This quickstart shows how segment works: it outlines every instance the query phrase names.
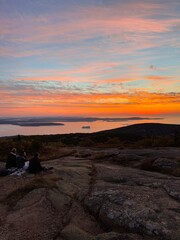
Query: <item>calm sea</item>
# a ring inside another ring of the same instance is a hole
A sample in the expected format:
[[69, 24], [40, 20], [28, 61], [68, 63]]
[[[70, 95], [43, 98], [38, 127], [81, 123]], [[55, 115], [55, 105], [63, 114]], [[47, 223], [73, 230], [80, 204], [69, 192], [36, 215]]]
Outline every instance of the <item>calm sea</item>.
[[[154, 120], [140, 120], [116, 122], [94, 121], [96, 122], [60, 122], [65, 124], [62, 126], [48, 126], [28, 127], [24, 127], [12, 125], [8, 125], [4, 124], [0, 125], [0, 137], [4, 136], [25, 135], [36, 135], [53, 134], [57, 134], [78, 133], [90, 133], [105, 130], [116, 128], [138, 123], [145, 123], [151, 122], [160, 123], [179, 124], [180, 122], [180, 116], [178, 117], [170, 117], [162, 119]], [[84, 126], [90, 126], [90, 128], [81, 128]]]

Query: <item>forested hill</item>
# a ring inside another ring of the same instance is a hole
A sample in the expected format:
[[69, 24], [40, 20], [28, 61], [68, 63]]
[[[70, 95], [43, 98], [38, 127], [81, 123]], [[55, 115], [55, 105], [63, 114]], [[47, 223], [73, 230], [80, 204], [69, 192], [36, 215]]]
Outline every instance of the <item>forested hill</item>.
[[142, 124], [136, 124], [115, 129], [102, 131], [97, 133], [94, 133], [94, 135], [108, 135], [108, 136], [112, 135], [116, 135], [118, 136], [122, 134], [123, 135], [133, 135], [141, 137], [145, 137], [168, 136], [173, 136], [177, 134], [180, 134], [180, 125], [174, 124], [170, 124], [152, 123], [144, 123]]
[[141, 141], [140, 145], [144, 146], [142, 141], [145, 140], [144, 144], [146, 145], [155, 146], [179, 146], [180, 142], [180, 125], [171, 124], [151, 123], [144, 123], [142, 124], [136, 124], [110, 130], [102, 131], [95, 133], [90, 134], [90, 138], [97, 141], [101, 141], [105, 142], [111, 139], [118, 139], [119, 141], [126, 142], [130, 142], [134, 144], [135, 144], [139, 141]]
[[170, 124], [145, 123], [143, 124], [136, 124], [124, 127], [103, 131], [92, 133], [81, 133], [63, 134], [47, 135], [25, 136], [20, 135], [11, 137], [0, 138], [0, 151], [6, 155], [10, 145], [11, 146], [18, 148], [20, 147], [28, 151], [32, 152], [36, 150], [41, 152], [45, 149], [51, 147], [49, 154], [53, 151], [57, 151], [57, 147], [66, 146], [96, 147], [106, 147], [104, 148], [113, 147], [164, 147], [170, 146], [175, 147], [180, 147], [180, 125]]

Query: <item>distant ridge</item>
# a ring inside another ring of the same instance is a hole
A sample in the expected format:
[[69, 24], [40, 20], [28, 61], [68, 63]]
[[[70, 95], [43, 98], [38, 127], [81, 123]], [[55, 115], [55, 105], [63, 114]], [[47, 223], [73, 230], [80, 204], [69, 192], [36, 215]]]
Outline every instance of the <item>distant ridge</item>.
[[[51, 126], [56, 125], [60, 122], [93, 122], [97, 121], [114, 122], [134, 121], [139, 120], [159, 120], [163, 118], [158, 118], [138, 117], [111, 118], [107, 118], [87, 117], [30, 117], [10, 118], [1, 118], [0, 116], [0, 125], [3, 124], [7, 124], [21, 126]], [[57, 125], [62, 125], [63, 124], [59, 124]]]
[[[147, 146], [151, 147], [160, 146], [171, 146], [180, 147], [180, 124], [173, 124], [151, 123], [142, 123], [140, 124], [136, 124], [118, 128], [109, 130], [102, 131], [91, 133], [78, 133], [60, 134], [38, 135], [32, 136], [34, 135], [28, 136], [21, 136], [21, 140], [25, 140], [28, 139], [34, 141], [35, 138], [36, 141], [41, 143], [46, 142], [60, 142], [66, 146], [80, 146], [87, 147], [92, 146], [96, 147], [97, 146], [105, 147], [113, 146], [117, 146], [117, 145], [122, 147], [126, 146], [131, 147], [135, 146], [136, 147], [142, 147]], [[15, 139], [18, 136], [14, 136]]]
[[176, 124], [171, 124], [153, 123], [142, 123], [140, 124], [135, 124], [128, 126], [118, 128], [110, 130], [101, 131], [96, 133], [93, 133], [93, 135], [104, 135], [113, 136], [126, 135], [130, 135], [140, 137], [150, 137], [165, 136], [169, 135], [168, 136], [180, 135], [180, 125]]

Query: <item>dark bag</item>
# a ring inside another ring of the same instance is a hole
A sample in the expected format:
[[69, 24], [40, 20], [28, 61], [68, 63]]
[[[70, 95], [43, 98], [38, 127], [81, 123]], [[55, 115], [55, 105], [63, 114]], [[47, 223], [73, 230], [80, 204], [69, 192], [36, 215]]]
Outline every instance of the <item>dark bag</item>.
[[0, 176], [5, 176], [9, 175], [9, 170], [5, 169], [0, 169]]

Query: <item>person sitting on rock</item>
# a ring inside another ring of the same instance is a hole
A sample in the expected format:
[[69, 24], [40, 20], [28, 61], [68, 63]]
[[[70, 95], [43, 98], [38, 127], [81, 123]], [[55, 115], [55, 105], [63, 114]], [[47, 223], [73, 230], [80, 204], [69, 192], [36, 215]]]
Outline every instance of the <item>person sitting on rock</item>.
[[42, 171], [46, 169], [45, 168], [41, 166], [39, 155], [39, 153], [36, 153], [34, 156], [29, 162], [28, 172], [31, 173], [35, 173], [33, 174], [38, 173]]
[[27, 162], [26, 155], [25, 151], [21, 150], [19, 155], [16, 156], [16, 162], [17, 168], [23, 168], [25, 166], [25, 162]]
[[8, 155], [8, 156], [5, 167], [8, 169], [11, 168], [16, 168], [17, 167], [16, 162], [16, 148], [13, 148], [9, 154]]

